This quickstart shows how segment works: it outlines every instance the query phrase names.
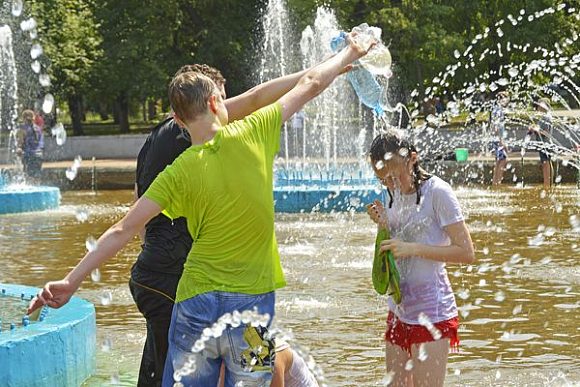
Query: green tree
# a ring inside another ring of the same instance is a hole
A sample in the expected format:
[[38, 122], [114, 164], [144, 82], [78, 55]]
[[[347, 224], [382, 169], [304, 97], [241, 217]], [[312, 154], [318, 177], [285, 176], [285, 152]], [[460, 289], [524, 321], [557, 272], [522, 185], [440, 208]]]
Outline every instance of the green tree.
[[102, 54], [98, 47], [101, 41], [93, 15], [89, 0], [34, 0], [30, 2], [32, 12], [38, 23], [39, 39], [46, 55], [42, 58], [52, 79], [52, 88], [57, 100], [67, 101], [75, 135], [83, 135], [82, 119], [83, 113], [83, 97], [90, 87], [89, 79], [95, 63], [101, 58]]
[[179, 12], [177, 1], [135, 0], [103, 0], [96, 4], [95, 13], [100, 25], [99, 31], [103, 39], [100, 47], [104, 53], [104, 57], [98, 64], [91, 78], [91, 83], [96, 87], [92, 95], [93, 100], [111, 101], [122, 133], [129, 132], [129, 109], [131, 105], [150, 98], [157, 99], [166, 86], [168, 77], [168, 62], [172, 62], [171, 58], [171, 44], [172, 36]]

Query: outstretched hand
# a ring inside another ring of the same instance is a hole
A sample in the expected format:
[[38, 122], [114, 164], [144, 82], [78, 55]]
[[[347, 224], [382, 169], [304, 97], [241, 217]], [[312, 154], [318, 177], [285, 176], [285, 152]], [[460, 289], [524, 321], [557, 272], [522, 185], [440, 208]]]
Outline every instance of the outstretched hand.
[[45, 305], [57, 309], [65, 305], [70, 300], [76, 289], [73, 285], [70, 284], [68, 280], [61, 280], [59, 281], [48, 282], [34, 298], [30, 302], [26, 314], [29, 315], [37, 309]]
[[380, 200], [375, 199], [374, 203], [366, 205], [367, 212], [373, 222], [374, 222], [382, 228], [388, 228], [389, 224], [387, 215], [386, 210], [384, 206]]

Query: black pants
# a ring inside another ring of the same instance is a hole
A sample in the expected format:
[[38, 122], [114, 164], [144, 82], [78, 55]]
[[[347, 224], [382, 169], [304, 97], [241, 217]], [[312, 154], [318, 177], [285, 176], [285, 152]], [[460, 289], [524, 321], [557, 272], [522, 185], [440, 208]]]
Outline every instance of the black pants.
[[140, 367], [138, 383], [138, 387], [160, 387], [168, 348], [168, 334], [177, 286], [180, 276], [138, 269], [136, 264], [132, 270], [129, 286], [134, 300], [139, 310], [146, 320], [147, 334]]

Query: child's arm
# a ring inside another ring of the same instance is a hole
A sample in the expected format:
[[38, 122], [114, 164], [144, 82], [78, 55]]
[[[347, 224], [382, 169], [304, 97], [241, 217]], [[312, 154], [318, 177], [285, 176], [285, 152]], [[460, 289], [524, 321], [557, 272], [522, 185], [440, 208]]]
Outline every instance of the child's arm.
[[466, 226], [464, 220], [444, 227], [451, 240], [451, 244], [447, 246], [434, 246], [402, 241], [393, 239], [386, 240], [381, 243], [380, 252], [391, 250], [395, 259], [413, 256], [418, 256], [436, 261], [450, 263], [468, 264], [472, 262], [474, 258], [474, 250], [470, 234]]
[[72, 271], [62, 281], [48, 282], [38, 294], [30, 303], [27, 311], [28, 315], [43, 305], [47, 305], [53, 308], [60, 308], [68, 302], [88, 274], [112, 257], [127, 244], [148, 221], [161, 212], [162, 208], [153, 200], [141, 197], [122, 220], [112, 226], [99, 238], [97, 246], [94, 250], [88, 252]]

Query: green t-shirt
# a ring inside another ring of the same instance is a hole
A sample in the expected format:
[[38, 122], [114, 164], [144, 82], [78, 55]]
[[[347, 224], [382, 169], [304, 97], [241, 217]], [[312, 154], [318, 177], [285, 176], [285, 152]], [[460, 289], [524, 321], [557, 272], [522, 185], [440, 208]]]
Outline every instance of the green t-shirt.
[[280, 127], [282, 123], [282, 108], [278, 102], [258, 110], [242, 120], [233, 122], [221, 128], [208, 143], [192, 146], [184, 152], [156, 178], [144, 195], [159, 204], [171, 218], [186, 217], [189, 231], [193, 239], [193, 245], [188, 255], [178, 287], [176, 301], [182, 301], [200, 294], [216, 290], [249, 294], [263, 294], [285, 286], [274, 230], [273, 171], [273, 161], [279, 147]]

